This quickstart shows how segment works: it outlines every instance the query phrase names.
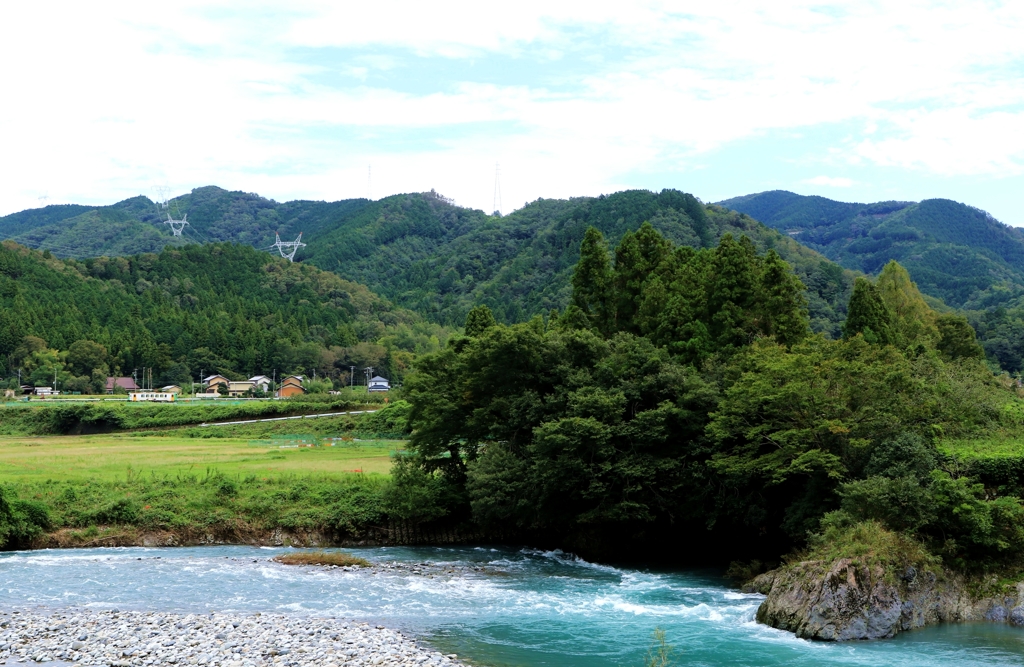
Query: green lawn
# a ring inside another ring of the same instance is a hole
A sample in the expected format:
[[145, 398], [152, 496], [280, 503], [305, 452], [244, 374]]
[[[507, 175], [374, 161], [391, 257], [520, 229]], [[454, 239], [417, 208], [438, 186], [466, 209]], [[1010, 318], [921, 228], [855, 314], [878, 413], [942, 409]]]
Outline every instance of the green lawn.
[[353, 472], [388, 474], [391, 453], [404, 447], [404, 441], [396, 440], [351, 441], [333, 446], [284, 448], [248, 438], [227, 438], [151, 437], [128, 434], [118, 435], [9, 437], [0, 439], [0, 483], [18, 483], [51, 480], [105, 480], [124, 479], [130, 468], [132, 474], [167, 476], [202, 475], [208, 469], [231, 476], [241, 475], [272, 476], [284, 474], [295, 475], [340, 475]]

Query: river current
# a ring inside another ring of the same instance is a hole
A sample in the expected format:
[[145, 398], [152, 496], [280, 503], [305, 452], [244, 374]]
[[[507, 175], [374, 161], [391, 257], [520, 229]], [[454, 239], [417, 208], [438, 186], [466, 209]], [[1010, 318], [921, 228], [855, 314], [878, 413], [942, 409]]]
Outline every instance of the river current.
[[718, 573], [621, 568], [589, 563], [563, 553], [501, 548], [379, 548], [355, 550], [361, 557], [393, 567], [351, 572], [279, 565], [268, 558], [287, 549], [227, 546], [217, 547], [153, 549], [139, 548], [52, 550], [0, 553], [0, 608], [13, 609], [111, 608], [191, 612], [262, 612], [341, 617], [373, 622], [411, 632], [428, 644], [475, 664], [493, 667], [629, 667], [641, 665], [656, 627], [663, 630], [678, 665], [822, 667], [826, 665], [914, 666], [1024, 665], [1024, 630], [981, 624], [927, 628], [884, 641], [835, 644], [805, 641], [757, 624], [752, 618], [761, 598], [729, 589]]

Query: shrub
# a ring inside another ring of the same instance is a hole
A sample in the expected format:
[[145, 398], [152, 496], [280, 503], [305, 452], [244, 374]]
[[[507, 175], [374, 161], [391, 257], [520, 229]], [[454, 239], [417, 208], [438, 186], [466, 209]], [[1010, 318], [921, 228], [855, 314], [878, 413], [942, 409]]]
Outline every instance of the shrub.
[[11, 494], [0, 487], [0, 548], [14, 547], [26, 544], [52, 526], [48, 508], [42, 503], [14, 498], [8, 499]]

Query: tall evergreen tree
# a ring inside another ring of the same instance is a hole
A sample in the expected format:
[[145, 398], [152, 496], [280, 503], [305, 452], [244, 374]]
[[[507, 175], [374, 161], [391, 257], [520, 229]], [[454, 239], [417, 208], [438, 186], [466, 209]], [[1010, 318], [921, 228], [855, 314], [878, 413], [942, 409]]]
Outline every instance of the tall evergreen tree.
[[941, 353], [950, 359], [973, 358], [983, 359], [985, 355], [983, 348], [977, 343], [976, 332], [964, 316], [952, 314], [944, 314], [936, 318], [936, 326], [939, 333], [939, 339], [936, 346]]
[[606, 335], [614, 330], [613, 283], [613, 274], [611, 269], [607, 244], [601, 232], [593, 227], [588, 227], [581, 245], [581, 255], [572, 278], [572, 303], [589, 319], [592, 327]]
[[844, 338], [850, 338], [861, 333], [866, 341], [873, 344], [886, 345], [895, 344], [892, 321], [892, 315], [875, 285], [865, 278], [859, 276], [855, 281], [852, 295], [849, 303], [847, 319], [843, 328]]
[[616, 249], [615, 266], [616, 322], [618, 330], [639, 333], [640, 327], [638, 316], [643, 299], [644, 286], [647, 281], [652, 278], [672, 252], [671, 243], [646, 221], [635, 233], [627, 232]]
[[761, 293], [758, 305], [759, 313], [759, 327], [764, 334], [774, 336], [777, 341], [788, 346], [805, 338], [809, 331], [809, 321], [804, 294], [804, 286], [786, 263], [774, 250], [770, 250], [764, 259], [761, 280]]
[[927, 304], [906, 269], [893, 259], [881, 271], [876, 282], [877, 288], [882, 299], [892, 316], [894, 343], [899, 347], [922, 345], [926, 347], [934, 347], [939, 335], [934, 323], [935, 313]]
[[487, 329], [496, 325], [496, 321], [490, 309], [485, 305], [479, 305], [470, 310], [467, 316], [465, 327], [465, 335], [471, 337], [477, 337], [487, 330]]
[[724, 352], [748, 344], [754, 331], [754, 320], [760, 276], [759, 260], [752, 242], [745, 235], [737, 242], [729, 233], [722, 237], [713, 257], [708, 293], [709, 330], [716, 347]]

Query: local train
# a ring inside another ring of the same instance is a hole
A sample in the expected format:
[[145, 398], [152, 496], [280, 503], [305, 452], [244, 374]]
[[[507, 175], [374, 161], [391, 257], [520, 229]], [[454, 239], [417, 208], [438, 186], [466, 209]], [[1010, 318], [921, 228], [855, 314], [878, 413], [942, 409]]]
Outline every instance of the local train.
[[138, 391], [136, 392], [130, 392], [128, 396], [128, 401], [132, 402], [141, 401], [166, 402], [175, 402], [176, 398], [176, 394], [168, 392]]

